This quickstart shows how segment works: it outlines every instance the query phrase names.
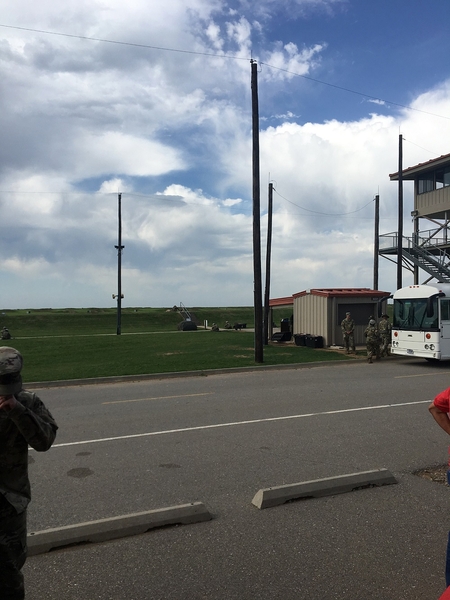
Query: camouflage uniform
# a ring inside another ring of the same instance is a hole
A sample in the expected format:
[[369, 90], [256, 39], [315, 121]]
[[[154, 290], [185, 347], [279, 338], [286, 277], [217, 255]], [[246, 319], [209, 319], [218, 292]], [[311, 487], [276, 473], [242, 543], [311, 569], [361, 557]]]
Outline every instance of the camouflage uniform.
[[27, 534], [26, 529], [26, 510], [18, 514], [16, 510], [6, 499], [1, 493], [0, 495], [0, 526], [1, 530], [0, 537], [0, 589], [3, 591], [1, 596], [3, 600], [21, 600], [25, 598], [24, 587], [24, 580], [21, 571], [26, 559], [26, 538]]
[[3, 327], [2, 330], [1, 334], [1, 338], [2, 340], [6, 340], [11, 339], [11, 335], [9, 331], [6, 327]]
[[[47, 451], [55, 439], [57, 426], [52, 416], [36, 394], [22, 390], [17, 392], [11, 391], [21, 386], [20, 373], [5, 373], [3, 357], [6, 347], [1, 347], [0, 352], [0, 398], [14, 394], [17, 402], [12, 410], [0, 409], [0, 591], [1, 600], [21, 600], [25, 597], [23, 576], [21, 570], [26, 560], [26, 509], [31, 499], [30, 483], [28, 476], [28, 445], [38, 451]], [[18, 352], [9, 347], [9, 351]]]
[[381, 317], [383, 317], [379, 324], [380, 344], [381, 345], [380, 352], [380, 356], [389, 356], [389, 345], [391, 341], [391, 325], [386, 314]]
[[367, 351], [368, 362], [371, 363], [374, 355], [377, 359], [380, 357], [379, 342], [379, 337], [378, 330], [376, 326], [375, 321], [371, 320], [368, 326], [365, 331]]
[[353, 353], [355, 353], [354, 333], [355, 323], [353, 319], [349, 319], [345, 318], [341, 323], [341, 328], [343, 336], [344, 344], [347, 353], [350, 353], [350, 348]]

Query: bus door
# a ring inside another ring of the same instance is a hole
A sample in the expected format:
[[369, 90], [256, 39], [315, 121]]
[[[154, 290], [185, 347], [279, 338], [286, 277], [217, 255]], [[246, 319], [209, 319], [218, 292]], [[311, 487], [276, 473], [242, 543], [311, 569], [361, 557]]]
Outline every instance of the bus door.
[[441, 355], [446, 357], [450, 356], [450, 299], [444, 298], [440, 298], [441, 316], [440, 330], [441, 346]]

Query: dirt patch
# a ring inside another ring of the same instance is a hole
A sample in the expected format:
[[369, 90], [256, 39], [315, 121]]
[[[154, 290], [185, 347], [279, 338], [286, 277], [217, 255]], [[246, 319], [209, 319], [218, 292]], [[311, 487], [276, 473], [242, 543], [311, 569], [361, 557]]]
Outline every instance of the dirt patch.
[[413, 472], [413, 474], [434, 482], [447, 485], [447, 471], [449, 467], [446, 463], [445, 465], [433, 466], [429, 467]]

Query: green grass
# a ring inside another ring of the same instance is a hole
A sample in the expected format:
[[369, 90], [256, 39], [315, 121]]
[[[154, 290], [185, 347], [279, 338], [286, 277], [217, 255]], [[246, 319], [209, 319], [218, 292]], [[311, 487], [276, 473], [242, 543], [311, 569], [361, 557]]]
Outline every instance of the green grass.
[[[247, 331], [224, 330], [217, 333], [200, 329], [196, 331], [183, 332], [176, 330], [181, 317], [175, 312], [162, 309], [141, 308], [122, 310], [122, 335], [116, 335], [117, 313], [115, 309], [77, 309], [29, 311], [4, 311], [3, 321], [13, 334], [13, 340], [1, 343], [17, 348], [24, 356], [23, 380], [30, 382], [158, 373], [225, 368], [255, 366], [254, 353], [254, 333]], [[276, 365], [335, 360], [349, 360], [343, 355], [329, 351], [285, 344], [272, 344], [264, 347], [264, 365]], [[223, 327], [226, 321], [246, 322], [248, 327], [253, 327], [253, 309], [248, 307], [230, 308], [193, 308], [193, 312], [200, 323], [207, 319], [210, 325], [214, 322]], [[277, 320], [286, 316], [277, 314]]]
[[[117, 329], [117, 309], [113, 308], [106, 309], [88, 308], [86, 309], [59, 309], [23, 310], [4, 310], [0, 315], [0, 327], [6, 326], [11, 332], [14, 338], [36, 336], [83, 335], [89, 334], [116, 333]], [[178, 312], [162, 308], [123, 308], [121, 314], [121, 333], [128, 333], [166, 331], [177, 331], [177, 325], [184, 319]], [[222, 308], [218, 307], [206, 308], [189, 308], [200, 326], [207, 320], [210, 326], [215, 321], [220, 327], [224, 327], [226, 319], [232, 324], [239, 322], [247, 323], [248, 327], [254, 327], [254, 312], [252, 307], [240, 307]]]

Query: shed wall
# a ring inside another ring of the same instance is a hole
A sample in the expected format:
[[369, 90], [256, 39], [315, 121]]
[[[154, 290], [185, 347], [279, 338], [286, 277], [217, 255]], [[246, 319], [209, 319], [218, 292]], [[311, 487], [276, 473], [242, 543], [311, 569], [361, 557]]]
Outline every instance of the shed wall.
[[309, 294], [294, 299], [294, 334], [309, 334], [315, 336], [322, 336], [324, 339], [324, 344], [328, 346], [329, 332], [328, 325], [329, 321], [328, 298], [326, 297]]
[[[324, 346], [337, 345], [343, 345], [341, 322], [349, 310], [355, 323], [355, 330], [354, 334], [355, 344], [360, 346], [366, 343], [364, 332], [368, 324], [369, 317], [374, 316], [377, 321], [378, 304], [377, 300], [370, 297], [339, 297], [321, 296], [313, 294], [305, 294], [294, 299], [293, 313], [294, 317], [293, 328], [293, 334], [309, 334], [315, 336], [323, 336]], [[385, 311], [385, 301], [382, 306]]]

